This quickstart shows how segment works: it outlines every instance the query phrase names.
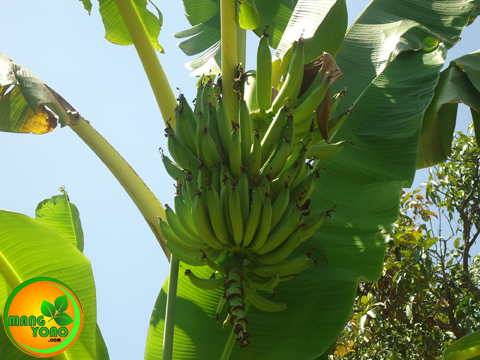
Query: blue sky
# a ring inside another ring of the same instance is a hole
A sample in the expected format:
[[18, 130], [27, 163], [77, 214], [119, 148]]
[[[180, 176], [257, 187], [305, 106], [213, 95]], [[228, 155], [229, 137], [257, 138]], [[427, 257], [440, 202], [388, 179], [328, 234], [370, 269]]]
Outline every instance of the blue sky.
[[[80, 211], [85, 237], [85, 254], [91, 261], [97, 289], [98, 322], [102, 331], [112, 359], [141, 359], [143, 355], [150, 317], [156, 297], [168, 273], [168, 262], [145, 222], [128, 196], [110, 173], [91, 151], [68, 127], [43, 136], [0, 133], [0, 151], [3, 155], [0, 170], [0, 207], [33, 216], [37, 203], [59, 193], [58, 188], [63, 185]], [[104, 39], [104, 31], [96, 2], [89, 17], [79, 1], [51, 0], [45, 1], [19, 0], [2, 3], [2, 31], [0, 35], [0, 51], [34, 73], [71, 103], [124, 157], [143, 179], [163, 204], [173, 204], [174, 189], [173, 183], [164, 170], [158, 150], [159, 146], [166, 149], [163, 121], [133, 46], [125, 47], [111, 44]], [[179, 87], [189, 100], [194, 99], [196, 79], [188, 76], [189, 72], [183, 65], [189, 60], [175, 44], [179, 41], [170, 34], [190, 27], [184, 16], [182, 1], [155, 0], [156, 5], [163, 11], [164, 23], [159, 40], [167, 53], [159, 57], [173, 88]], [[464, 31], [463, 40], [450, 52], [446, 63], [459, 56], [480, 49], [477, 23]], [[347, 1], [350, 24], [370, 1]], [[258, 38], [249, 36], [247, 50], [247, 69], [253, 68]], [[462, 105], [457, 128], [465, 131], [470, 121], [469, 111]], [[426, 175], [425, 171], [418, 173], [414, 187], [424, 180]]]

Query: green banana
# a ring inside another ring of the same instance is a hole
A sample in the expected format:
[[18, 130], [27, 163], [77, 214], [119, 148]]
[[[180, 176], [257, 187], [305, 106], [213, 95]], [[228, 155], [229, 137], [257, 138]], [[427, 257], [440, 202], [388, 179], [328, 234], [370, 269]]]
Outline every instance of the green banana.
[[[278, 285], [280, 281], [280, 277], [276, 275], [273, 276], [268, 278], [267, 280], [263, 281], [263, 278], [258, 277], [253, 277], [252, 274], [247, 274], [246, 277], [249, 282], [249, 283], [253, 289], [268, 291], [273, 289]], [[256, 279], [261, 278], [261, 282]]]
[[274, 113], [277, 113], [284, 103], [286, 99], [290, 99], [287, 108], [291, 108], [296, 100], [300, 91], [304, 70], [305, 55], [304, 52], [304, 41], [301, 37], [297, 43], [296, 41], [293, 54], [291, 59], [286, 77], [282, 87], [272, 104], [270, 111]]
[[260, 138], [258, 130], [259, 129], [255, 129], [253, 139], [253, 143], [251, 149], [249, 161], [247, 167], [247, 172], [249, 180], [255, 177], [258, 177], [262, 163], [261, 162], [262, 151]]
[[241, 148], [241, 158], [242, 164], [248, 164], [250, 158], [250, 154], [252, 143], [252, 137], [253, 133], [252, 128], [252, 119], [251, 121], [249, 110], [245, 101], [242, 96], [240, 96], [239, 115], [240, 138]]
[[229, 207], [229, 201], [230, 197], [231, 185], [228, 177], [227, 177], [222, 181], [221, 188], [220, 197], [222, 205], [222, 208], [224, 215], [225, 222], [230, 236], [233, 237], [233, 231]]
[[335, 111], [341, 100], [345, 95], [346, 91], [346, 87], [345, 89], [343, 89], [338, 93], [334, 94], [330, 101], [330, 114], [331, 114]]
[[[181, 184], [180, 188], [180, 192], [181, 194], [186, 207], [189, 211], [191, 213], [190, 211], [192, 204], [189, 193], [188, 194], [187, 181], [185, 178]], [[187, 172], [186, 177], [191, 177]]]
[[319, 105], [323, 100], [330, 86], [330, 80], [327, 78], [321, 82], [304, 102], [300, 106], [293, 108], [292, 114], [294, 118], [296, 123], [300, 123], [303, 120], [310, 117], [312, 113]]
[[205, 248], [205, 242], [201, 239], [196, 232], [190, 232], [184, 227], [183, 227], [179, 217], [166, 203], [165, 207], [166, 207], [165, 211], [166, 219], [168, 224], [171, 229], [180, 240], [186, 244], [197, 249], [201, 249]]
[[[197, 180], [198, 190], [202, 191], [202, 192], [207, 190], [208, 185], [210, 181], [209, 178], [208, 169], [203, 165], [199, 167], [198, 172], [198, 176]], [[196, 197], [196, 193], [195, 191], [195, 195]], [[208, 202], [207, 198], [206, 201]]]
[[206, 165], [209, 169], [213, 169], [216, 163], [220, 163], [221, 161], [220, 153], [218, 151], [214, 140], [211, 132], [205, 125], [203, 134], [202, 147], [203, 159]]
[[283, 135], [283, 131], [282, 130], [282, 135], [287, 137], [290, 141], [290, 149], [291, 149], [293, 141], [293, 140], [295, 137], [295, 133], [296, 131], [294, 123], [294, 119], [292, 115], [291, 114], [287, 114], [286, 122], [284, 132], [285, 130], [285, 135]]
[[166, 221], [161, 220], [159, 225], [163, 235], [167, 242], [167, 246], [169, 243], [172, 245], [181, 253], [191, 257], [197, 257], [201, 258], [203, 253], [201, 252], [210, 249], [209, 245], [204, 244], [203, 248], [197, 248], [190, 245], [182, 241], [174, 232]]
[[287, 159], [290, 154], [290, 143], [289, 139], [285, 136], [280, 142], [278, 151], [272, 155], [271, 159], [264, 165], [260, 171], [260, 174], [264, 175], [268, 173], [272, 179], [276, 178], [277, 176], [283, 168]]
[[303, 145], [301, 151], [300, 150], [299, 165], [295, 173], [295, 177], [293, 180], [290, 185], [290, 188], [293, 189], [302, 181], [304, 180], [307, 174], [307, 158], [309, 155], [309, 151], [312, 146], [312, 142], [310, 141]]
[[251, 208], [245, 226], [242, 247], [248, 247], [252, 241], [255, 234], [258, 228], [260, 221], [262, 210], [262, 205], [263, 197], [262, 190], [257, 186], [253, 191]]
[[221, 202], [219, 195], [213, 186], [210, 186], [206, 192], [207, 196], [208, 211], [210, 216], [211, 224], [217, 239], [226, 245], [230, 245], [231, 243], [229, 240], [229, 233], [226, 224], [226, 220], [225, 220]]
[[209, 113], [208, 112], [208, 103], [214, 101], [213, 96], [213, 91], [212, 80], [210, 76], [205, 76], [206, 81], [204, 83], [202, 97], [202, 112], [205, 114]]
[[280, 220], [285, 212], [288, 206], [290, 199], [290, 191], [288, 186], [284, 186], [275, 200], [272, 206], [272, 216], [271, 223], [270, 227], [274, 229]]
[[343, 124], [348, 116], [352, 113], [351, 109], [347, 109], [349, 110], [344, 111], [334, 118], [329, 120], [328, 129], [328, 133], [329, 137], [333, 137], [333, 136]]
[[173, 133], [168, 135], [169, 151], [171, 146], [173, 150], [174, 156], [175, 161], [184, 169], [188, 169], [195, 175], [196, 170], [201, 163], [198, 159], [174, 134]]
[[318, 126], [315, 121], [316, 117], [316, 112], [313, 112], [310, 116], [299, 122], [295, 124], [296, 130], [296, 137], [293, 139], [296, 141], [300, 140], [301, 136], [303, 136], [304, 133], [308, 132], [311, 128], [313, 125], [313, 128], [318, 127]]
[[231, 174], [230, 168], [227, 163], [226, 157], [224, 156], [222, 156], [221, 168], [220, 170], [221, 176], [220, 178], [221, 182], [228, 181], [231, 187], [232, 184], [233, 186], [232, 178], [233, 180], [232, 172]]
[[347, 144], [354, 144], [349, 141], [341, 141], [333, 144], [329, 144], [325, 142], [320, 142], [322, 143], [312, 145], [309, 151], [307, 157], [311, 158], [315, 157], [316, 160], [330, 158], [337, 154], [347, 146]]
[[167, 138], [167, 142], [168, 150], [174, 161], [178, 163], [177, 158], [175, 154], [175, 150], [173, 146], [173, 142], [171, 139], [175, 137], [176, 137], [175, 131], [171, 126], [170, 121], [167, 121], [166, 126], [167, 124], [167, 126], [164, 131], [165, 131], [165, 137]]
[[[304, 134], [302, 138], [297, 144], [294, 151], [292, 153], [287, 160], [284, 167], [283, 168], [280, 173], [281, 174], [294, 165], [295, 161], [298, 159], [301, 154], [302, 149], [306, 152], [308, 152], [308, 147], [305, 146], [305, 144], [310, 144], [312, 140], [313, 136], [314, 127], [313, 126], [313, 120], [309, 131]], [[302, 160], [305, 161], [306, 157], [307, 154], [305, 152], [305, 158]], [[292, 181], [293, 183], [293, 178]]]
[[211, 183], [214, 188], [217, 192], [219, 194], [221, 190], [221, 167], [220, 163], [215, 163], [212, 171], [211, 182]]
[[193, 266], [203, 266], [205, 265], [201, 258], [202, 258], [203, 254], [199, 250], [198, 254], [194, 255], [187, 255], [184, 250], [185, 249], [180, 250], [170, 242], [167, 241], [167, 247], [172, 254], [178, 259], [184, 263]]
[[298, 224], [300, 218], [301, 212], [299, 207], [295, 206], [292, 211], [292, 215], [288, 217], [285, 221], [279, 223], [278, 226], [273, 229], [266, 240], [264, 244], [260, 249], [256, 251], [257, 254], [262, 255], [267, 253], [279, 246], [282, 242], [286, 240], [289, 235], [294, 231]]
[[241, 245], [243, 239], [244, 229], [244, 225], [241, 207], [241, 203], [242, 199], [240, 197], [240, 192], [235, 183], [231, 190], [230, 195], [229, 206], [230, 218], [232, 226], [234, 240], [237, 245]]
[[266, 265], [273, 265], [282, 261], [295, 250], [295, 248], [299, 245], [305, 231], [305, 225], [299, 225], [293, 232], [286, 240], [273, 250], [265, 254], [258, 257], [258, 260], [262, 263]]
[[206, 264], [209, 267], [216, 272], [223, 274], [225, 273], [225, 269], [221, 267], [210, 259], [208, 256], [204, 256], [202, 259]]
[[217, 150], [220, 155], [226, 155], [227, 153], [223, 147], [218, 126], [217, 114], [217, 110], [215, 106], [213, 106], [212, 102], [207, 102], [207, 127], [209, 130], [216, 146]]
[[240, 203], [241, 207], [241, 211], [240, 215], [242, 216], [243, 224], [245, 225], [247, 221], [249, 215], [250, 209], [250, 201], [249, 186], [248, 177], [246, 172], [242, 172], [242, 173], [238, 179], [237, 190], [239, 193]]
[[214, 290], [220, 287], [224, 284], [225, 280], [223, 278], [215, 279], [217, 278], [204, 279], [206, 278], [201, 278], [195, 275], [191, 270], [187, 269], [185, 272], [185, 274], [189, 279], [193, 285], [200, 289], [205, 290]]
[[304, 255], [298, 258], [287, 260], [285, 260], [274, 265], [270, 265], [260, 266], [253, 268], [252, 272], [257, 275], [262, 277], [269, 276], [274, 276], [276, 275], [280, 277], [288, 276], [297, 274], [309, 268], [314, 265], [314, 260]]
[[272, 206], [270, 197], [267, 191], [264, 196], [263, 205], [260, 223], [257, 231], [252, 241], [247, 248], [249, 250], [254, 253], [263, 246], [268, 236], [270, 230], [272, 217]]
[[299, 207], [300, 205], [301, 207], [310, 196], [314, 189], [317, 181], [319, 177], [319, 172], [318, 170], [315, 172], [310, 174], [295, 187], [291, 189], [291, 197], [294, 198], [301, 197], [298, 202]]
[[194, 132], [196, 128], [196, 119], [195, 114], [188, 102], [183, 94], [180, 94], [179, 98], [177, 99], [182, 110], [182, 112], [185, 117], [186, 122], [190, 125], [190, 130]]
[[[194, 180], [190, 174], [187, 174], [185, 184], [186, 192], [188, 195], [188, 197], [184, 197], [184, 199], [190, 199], [190, 203], [193, 204], [193, 200], [194, 200], [196, 196], [196, 192], [199, 188], [196, 180]], [[192, 205], [190, 205], [190, 208], [192, 208]]]
[[261, 142], [262, 153], [261, 160], [262, 164], [264, 164], [270, 156], [272, 151], [280, 136], [286, 120], [286, 111], [287, 111], [286, 107], [282, 107], [277, 113], [270, 125], [263, 138]]
[[179, 103], [175, 109], [175, 124], [176, 134], [180, 141], [185, 144], [192, 153], [196, 153], [195, 136], [196, 125], [196, 121], [193, 113], [190, 107], [182, 93], [178, 99]]
[[285, 303], [277, 303], [265, 298], [256, 292], [250, 287], [246, 281], [242, 281], [243, 285], [247, 299], [250, 300], [251, 304], [261, 310], [268, 312], [276, 312], [284, 310], [288, 307]]
[[287, 74], [285, 74], [287, 67], [290, 63], [293, 53], [295, 47], [293, 42], [285, 53], [282, 59], [277, 59], [272, 62], [272, 86], [276, 88], [279, 88], [281, 84], [280, 85], [280, 80], [282, 76]]
[[294, 166], [292, 166], [286, 171], [278, 177], [272, 181], [271, 186], [270, 194], [271, 194], [273, 204], [276, 201], [277, 197], [284, 187], [289, 185], [291, 178], [295, 176], [296, 169], [295, 165], [299, 166], [295, 163]]
[[241, 151], [240, 132], [238, 129], [238, 124], [232, 121], [232, 135], [231, 139], [229, 156], [230, 168], [232, 174], [236, 177], [240, 176], [241, 172], [242, 164], [242, 155]]
[[218, 240], [212, 228], [207, 207], [202, 193], [201, 191], [198, 191], [192, 205], [192, 216], [194, 224], [198, 233], [202, 235], [202, 239], [206, 244], [215, 249], [223, 249], [226, 245]]
[[230, 149], [230, 145], [232, 134], [231, 126], [232, 126], [229, 114], [225, 104], [220, 95], [218, 98], [218, 107], [216, 115], [218, 129], [224, 151], [228, 153]]
[[330, 218], [330, 214], [329, 214], [332, 210], [328, 211], [325, 211], [314, 215], [310, 215], [307, 221], [306, 225], [306, 229], [303, 235], [302, 236], [301, 242], [305, 241], [309, 238], [325, 223], [328, 218]]
[[195, 134], [196, 142], [196, 148], [197, 156], [203, 160], [203, 148], [202, 144], [203, 138], [203, 134], [206, 123], [206, 121], [204, 113], [200, 111], [197, 116], [197, 125]]
[[204, 86], [203, 85], [204, 78], [203, 75], [197, 83], [197, 92], [195, 100], [194, 113], [195, 116], [198, 116], [199, 112], [203, 112], [203, 101], [202, 97], [203, 91]]
[[243, 94], [248, 108], [250, 113], [259, 109], [257, 101], [257, 91], [256, 70], [249, 70], [244, 74], [245, 78], [243, 85]]
[[268, 44], [268, 27], [267, 25], [260, 40], [257, 53], [257, 91], [256, 95], [257, 103], [261, 111], [266, 111], [270, 108], [272, 100], [272, 58], [269, 45]]
[[[185, 203], [183, 195], [179, 194], [174, 197], [175, 210], [178, 219], [181, 225], [184, 229], [190, 235], [198, 241], [202, 241], [201, 236], [197, 233], [194, 225], [193, 220], [189, 206]], [[167, 220], [168, 222], [168, 217]]]
[[161, 147], [160, 149], [162, 158], [162, 162], [167, 172], [172, 178], [177, 180], [179, 179], [183, 179], [185, 178], [185, 174], [180, 166], [173, 162], [169, 157], [165, 155]]

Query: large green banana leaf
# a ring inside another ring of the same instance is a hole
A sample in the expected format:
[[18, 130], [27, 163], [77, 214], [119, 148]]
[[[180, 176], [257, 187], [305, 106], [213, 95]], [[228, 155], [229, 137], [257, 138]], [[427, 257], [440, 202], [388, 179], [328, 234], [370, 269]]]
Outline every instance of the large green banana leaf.
[[464, 360], [462, 359], [479, 360], [480, 358], [480, 330], [470, 334], [463, 337], [455, 342], [445, 350], [441, 359], [442, 360]]
[[465, 55], [452, 61], [449, 67], [442, 72], [438, 83], [435, 89], [435, 95], [426, 112], [423, 121], [417, 163], [417, 169], [433, 166], [446, 160], [450, 153], [456, 121], [458, 103], [462, 102], [471, 108], [471, 110], [477, 136], [477, 144], [480, 133], [480, 125], [476, 118], [480, 116], [480, 50], [473, 53]]
[[[66, 193], [64, 194], [42, 201], [37, 208], [37, 219], [33, 219], [28, 216], [4, 210], [0, 211], [0, 303], [4, 304], [12, 290], [23, 281], [40, 276], [46, 276], [58, 279], [66, 283], [75, 291], [81, 302], [84, 310], [84, 324], [80, 335], [77, 340], [65, 353], [68, 359], [89, 360], [109, 360], [108, 352], [100, 330], [96, 322], [96, 292], [90, 262], [76, 246], [84, 246], [78, 239], [83, 238], [77, 210], [75, 205], [71, 204]], [[27, 355], [15, 347], [8, 338], [2, 325], [0, 332], [0, 352], [2, 359], [17, 360], [32, 359]], [[75, 240], [76, 244], [71, 243]]]
[[[280, 284], [275, 300], [289, 304], [287, 310], [276, 314], [266, 313], [250, 307], [248, 313], [251, 344], [244, 349], [234, 346], [230, 359], [316, 359], [327, 349], [344, 328], [352, 307], [358, 279], [364, 277], [371, 281], [377, 280], [381, 274], [387, 238], [397, 217], [400, 192], [404, 183], [412, 181], [415, 173], [419, 140], [424, 114], [433, 97], [447, 50], [456, 43], [462, 30], [470, 20], [479, 1], [374, 0], [349, 29], [336, 60], [345, 75], [335, 83], [335, 91], [347, 86], [347, 95], [337, 111], [343, 111], [355, 102], [354, 112], [336, 135], [336, 140], [352, 140], [356, 146], [349, 146], [333, 159], [324, 162], [321, 177], [312, 198], [316, 212], [337, 207], [333, 217], [307, 242], [295, 252], [294, 256], [315, 248], [314, 256], [322, 263], [323, 267], [313, 267], [294, 280]], [[232, 329], [221, 329], [214, 319], [214, 313], [221, 291], [208, 292], [196, 289], [180, 275], [177, 298], [174, 349], [174, 359], [219, 359]], [[146, 359], [161, 357], [166, 295], [166, 284], [159, 295], [151, 320], [146, 349]], [[199, 275], [209, 277], [209, 271], [201, 268]]]
[[[306, 61], [312, 60], [324, 51], [336, 55], [341, 46], [347, 25], [347, 17], [345, 0], [329, 0], [314, 2], [306, 0], [291, 1], [285, 0], [276, 1], [262, 0], [255, 0], [254, 4], [261, 21], [257, 28], [253, 29], [257, 35], [261, 36], [265, 27], [269, 25], [269, 41], [271, 46], [277, 49], [276, 57], [281, 58], [293, 42], [299, 38], [302, 33], [309, 39], [305, 42]], [[192, 56], [207, 51], [196, 59], [186, 64], [187, 69], [196, 70], [190, 75], [197, 76], [210, 71], [219, 74], [221, 66], [220, 51], [220, 13], [219, 0], [212, 1], [206, 0], [183, 0], [188, 19], [193, 28], [173, 34], [178, 38], [190, 38], [179, 43], [178, 45], [186, 55]]]
[[[132, 45], [133, 41], [121, 16], [118, 8], [114, 0], [99, 0], [99, 9], [104, 25], [106, 34], [105, 35], [106, 39], [114, 44], [123, 45]], [[162, 23], [162, 13], [157, 9], [158, 13], [158, 17], [152, 13], [147, 8], [147, 0], [133, 0], [133, 5], [136, 12], [149, 37], [153, 47], [162, 53], [164, 53], [163, 47], [159, 44], [158, 39]], [[92, 6], [91, 0], [81, 0], [84, 5], [84, 7], [90, 14]]]

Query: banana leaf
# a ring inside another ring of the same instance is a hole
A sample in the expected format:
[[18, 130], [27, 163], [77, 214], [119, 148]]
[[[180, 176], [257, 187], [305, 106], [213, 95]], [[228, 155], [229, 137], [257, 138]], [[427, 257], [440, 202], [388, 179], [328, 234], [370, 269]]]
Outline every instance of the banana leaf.
[[435, 95], [426, 112], [423, 121], [417, 163], [417, 169], [433, 166], [446, 160], [450, 153], [456, 121], [458, 103], [461, 102], [470, 107], [474, 123], [475, 131], [477, 138], [477, 144], [479, 144], [478, 136], [480, 135], [480, 128], [477, 119], [480, 113], [480, 50], [469, 54], [465, 55], [452, 61], [447, 69], [442, 72], [438, 83], [435, 89]]
[[[456, 43], [463, 28], [469, 24], [479, 1], [374, 0], [348, 30], [336, 60], [344, 75], [334, 85], [335, 92], [347, 86], [347, 94], [337, 111], [343, 111], [354, 103], [354, 111], [336, 135], [336, 140], [348, 140], [354, 142], [334, 158], [323, 162], [321, 176], [311, 200], [317, 212], [337, 207], [331, 218], [314, 236], [295, 251], [292, 258], [315, 248], [314, 255], [323, 266], [310, 268], [298, 278], [280, 284], [274, 300], [287, 303], [287, 310], [274, 314], [263, 312], [251, 306], [247, 312], [251, 344], [243, 349], [234, 344], [230, 359], [288, 359], [297, 358], [314, 359], [322, 355], [342, 332], [352, 309], [357, 284], [360, 278], [376, 281], [380, 277], [388, 236], [397, 217], [400, 192], [405, 182], [411, 182], [415, 176], [418, 148], [424, 114], [433, 98], [447, 51]], [[221, 291], [202, 291], [195, 288], [180, 274], [177, 298], [174, 349], [174, 359], [200, 359], [221, 358], [231, 331], [228, 327], [224, 330], [216, 323], [214, 315]], [[159, 294], [151, 320], [146, 349], [146, 360], [161, 357], [166, 294], [166, 283]], [[211, 271], [201, 268], [196, 272], [198, 276], [209, 277]]]
[[[298, 40], [301, 34], [306, 30], [304, 37], [308, 38], [305, 45], [306, 57], [308, 62], [325, 51], [335, 56], [340, 48], [347, 26], [347, 20], [346, 5], [344, 0], [331, 0], [319, 2], [300, 0], [296, 2], [283, 0], [274, 2], [266, 0], [257, 0], [253, 3], [260, 18], [259, 26], [252, 30], [256, 35], [261, 36], [265, 27], [269, 25], [269, 42], [272, 47], [278, 49], [274, 57], [281, 58], [294, 40]], [[180, 38], [191, 37], [177, 44], [185, 54], [191, 56], [207, 51], [196, 59], [186, 64], [187, 68], [193, 70], [191, 76], [198, 76], [211, 70], [215, 73], [219, 73], [221, 68], [220, 51], [220, 8], [212, 5], [220, 2], [184, 0], [187, 18], [193, 27], [187, 30], [175, 33], [175, 37]]]
[[476, 331], [463, 337], [455, 342], [445, 350], [441, 359], [442, 360], [463, 360], [461, 359], [480, 360], [480, 331]]
[[[72, 242], [74, 238], [78, 240], [81, 233], [78, 211], [71, 211], [76, 206], [70, 202], [66, 193], [42, 201], [37, 208], [37, 219], [33, 219], [25, 215], [4, 210], [0, 211], [0, 303], [4, 304], [14, 288], [24, 281], [39, 276], [46, 276], [58, 279], [69, 285], [75, 292], [81, 301], [84, 312], [84, 324], [79, 337], [71, 347], [65, 351], [66, 358], [74, 360], [109, 360], [109, 355], [100, 330], [96, 322], [96, 294], [92, 271], [89, 260], [83, 255], [76, 245]], [[31, 357], [15, 347], [8, 337], [3, 326], [0, 330], [0, 353], [4, 359], [17, 360], [31, 359]]]
[[[305, 29], [304, 37], [308, 38], [305, 47], [307, 62], [313, 59], [324, 51], [335, 55], [341, 46], [347, 25], [346, 5], [344, 0], [332, 0], [317, 2], [303, 0], [293, 1], [282, 0], [278, 1], [255, 0], [254, 5], [260, 20], [258, 27], [252, 29], [256, 35], [261, 36], [265, 27], [269, 25], [269, 44], [277, 50], [276, 57], [281, 58], [294, 40], [297, 40]], [[215, 73], [219, 73], [221, 68], [220, 57], [220, 14], [219, 1], [202, 1], [184, 0], [187, 17], [193, 28], [173, 34], [178, 38], [190, 37], [189, 39], [182, 41], [178, 45], [186, 55], [192, 56], [207, 51], [198, 58], [186, 64], [187, 69], [196, 70], [190, 75], [198, 76], [211, 70]]]
[[[133, 41], [121, 16], [118, 8], [114, 0], [99, 0], [100, 5], [99, 9], [106, 32], [105, 36], [107, 40], [115, 44], [122, 45], [132, 45]], [[158, 17], [152, 13], [147, 8], [147, 0], [133, 0], [133, 5], [135, 10], [149, 37], [153, 47], [160, 52], [164, 53], [163, 47], [159, 44], [158, 39], [162, 23], [161, 14], [159, 11]], [[84, 7], [88, 10], [86, 6]]]

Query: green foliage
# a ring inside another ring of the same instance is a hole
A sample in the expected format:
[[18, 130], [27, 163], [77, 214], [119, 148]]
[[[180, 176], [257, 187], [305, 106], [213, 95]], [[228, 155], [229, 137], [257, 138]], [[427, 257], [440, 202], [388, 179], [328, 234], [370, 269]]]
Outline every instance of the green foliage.
[[[430, 180], [425, 184], [426, 198], [421, 195], [419, 189], [409, 193], [403, 192], [400, 203], [400, 217], [394, 227], [389, 241], [381, 279], [374, 283], [359, 283], [354, 310], [344, 333], [337, 343], [335, 359], [383, 358], [388, 359], [436, 359], [442, 356], [443, 350], [457, 339], [480, 329], [480, 276], [480, 254], [470, 260], [469, 251], [479, 233], [477, 229], [479, 196], [478, 189], [478, 159], [479, 151], [474, 138], [459, 133], [448, 161], [431, 170]], [[438, 231], [434, 231], [434, 224], [438, 224]], [[430, 209], [435, 206], [438, 214]], [[452, 235], [443, 236], [450, 231]]]
[[[76, 206], [69, 202], [67, 194], [61, 189], [64, 193], [42, 201], [37, 208], [47, 205], [48, 210], [41, 211], [43, 215], [41, 219], [33, 219], [24, 215], [4, 210], [0, 211], [0, 303], [4, 304], [14, 288], [30, 278], [41, 276], [47, 276], [55, 278], [69, 284], [78, 296], [82, 304], [84, 312], [84, 323], [80, 336], [73, 346], [67, 350], [65, 354], [70, 359], [85, 360], [83, 359], [102, 360], [109, 358], [107, 349], [100, 331], [96, 323], [96, 294], [90, 262], [77, 247], [78, 243], [73, 243], [72, 239], [74, 216], [71, 216], [71, 209]], [[64, 312], [68, 306], [64, 295], [51, 302], [44, 300], [40, 309], [44, 316], [52, 318], [58, 325], [63, 326], [70, 324], [72, 320], [70, 316]], [[0, 352], [5, 359], [16, 360], [30, 358], [14, 346], [8, 338], [3, 327], [0, 328]], [[51, 203], [57, 201], [57, 206]], [[77, 231], [81, 233], [81, 226]]]

